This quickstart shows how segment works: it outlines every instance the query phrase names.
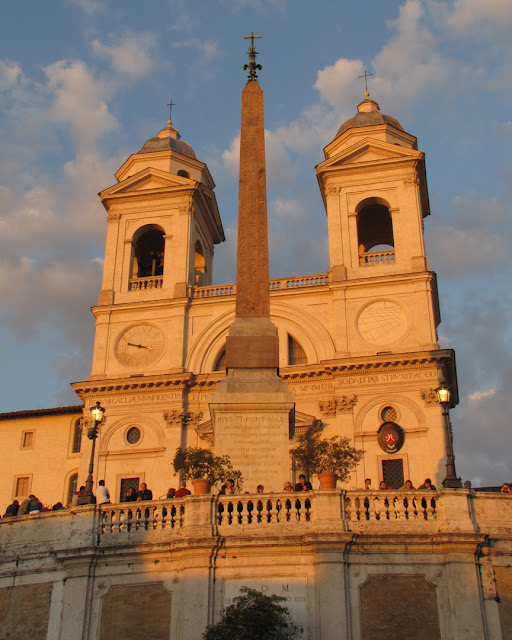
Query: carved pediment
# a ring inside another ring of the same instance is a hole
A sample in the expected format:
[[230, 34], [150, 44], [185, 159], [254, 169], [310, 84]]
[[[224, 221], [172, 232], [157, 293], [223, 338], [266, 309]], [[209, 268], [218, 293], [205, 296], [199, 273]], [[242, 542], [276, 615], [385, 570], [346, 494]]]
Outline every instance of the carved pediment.
[[322, 169], [331, 168], [347, 165], [358, 164], [380, 161], [416, 159], [421, 155], [418, 151], [405, 148], [401, 146], [384, 142], [378, 140], [364, 139], [352, 146], [344, 149], [337, 153], [333, 149], [330, 159], [321, 164]]
[[100, 193], [101, 198], [136, 192], [144, 192], [152, 190], [181, 187], [189, 188], [191, 184], [191, 180], [185, 177], [179, 176], [150, 167], [145, 169], [126, 179], [108, 188]]

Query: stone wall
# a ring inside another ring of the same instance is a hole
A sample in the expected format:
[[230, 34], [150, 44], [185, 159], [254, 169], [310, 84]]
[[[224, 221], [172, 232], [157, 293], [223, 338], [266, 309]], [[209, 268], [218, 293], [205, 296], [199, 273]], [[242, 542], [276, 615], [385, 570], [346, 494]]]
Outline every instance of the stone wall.
[[309, 493], [190, 497], [180, 500], [77, 508], [71, 511], [0, 520], [0, 638], [53, 638], [60, 640], [102, 640], [109, 637], [185, 640], [200, 639], [207, 623], [213, 623], [244, 585], [283, 596], [294, 620], [304, 628], [303, 640], [367, 640], [393, 638], [421, 640], [473, 640], [510, 638], [512, 603], [512, 498], [448, 490], [427, 494], [419, 492], [342, 492], [334, 490]]

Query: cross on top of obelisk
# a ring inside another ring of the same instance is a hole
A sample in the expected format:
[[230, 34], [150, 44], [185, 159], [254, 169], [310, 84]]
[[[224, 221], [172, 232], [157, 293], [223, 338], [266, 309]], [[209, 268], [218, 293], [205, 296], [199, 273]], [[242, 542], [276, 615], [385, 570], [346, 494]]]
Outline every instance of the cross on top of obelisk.
[[244, 36], [244, 39], [251, 39], [251, 45], [246, 53], [249, 57], [249, 64], [245, 64], [242, 69], [246, 70], [249, 69], [249, 73], [248, 77], [249, 81], [256, 80], [257, 77], [256, 70], [261, 70], [262, 68], [261, 64], [256, 64], [256, 56], [258, 53], [254, 46], [254, 39], [262, 37], [257, 35], [256, 35], [255, 36], [253, 30], [250, 36]]
[[164, 105], [169, 107], [169, 117], [168, 124], [169, 126], [172, 125], [172, 108], [174, 105], [175, 107], [177, 103], [174, 103], [172, 99], [171, 97], [170, 103]]
[[369, 98], [368, 86], [368, 82], [367, 81], [368, 77], [375, 75], [371, 73], [369, 74], [368, 74], [366, 69], [365, 68], [364, 75], [360, 75], [359, 78], [364, 78], [365, 80], [365, 98]]

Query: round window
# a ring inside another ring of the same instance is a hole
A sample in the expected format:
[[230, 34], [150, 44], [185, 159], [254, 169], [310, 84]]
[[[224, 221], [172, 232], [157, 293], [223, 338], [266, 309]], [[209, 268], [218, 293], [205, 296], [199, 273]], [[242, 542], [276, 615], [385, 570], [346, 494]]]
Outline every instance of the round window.
[[126, 439], [129, 444], [135, 444], [139, 442], [141, 438], [141, 432], [139, 428], [135, 427], [130, 427], [132, 428], [129, 428], [126, 435]]
[[390, 406], [386, 406], [381, 412], [381, 418], [382, 422], [396, 422], [398, 417], [396, 409]]

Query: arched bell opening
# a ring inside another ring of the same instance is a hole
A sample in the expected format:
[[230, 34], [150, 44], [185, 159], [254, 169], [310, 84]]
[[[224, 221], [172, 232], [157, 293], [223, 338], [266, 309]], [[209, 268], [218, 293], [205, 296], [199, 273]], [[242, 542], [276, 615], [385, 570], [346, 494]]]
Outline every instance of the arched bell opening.
[[357, 210], [357, 225], [358, 251], [361, 265], [395, 263], [395, 245], [392, 218], [388, 203], [380, 199], [374, 198], [360, 204]]
[[206, 262], [203, 249], [200, 241], [198, 239], [195, 244], [194, 272], [194, 284], [197, 286], [207, 286], [206, 277], [207, 270], [206, 266]]
[[163, 276], [164, 268], [164, 258], [165, 242], [163, 230], [154, 225], [148, 225], [138, 230], [133, 239], [133, 253], [132, 278], [147, 278]]

